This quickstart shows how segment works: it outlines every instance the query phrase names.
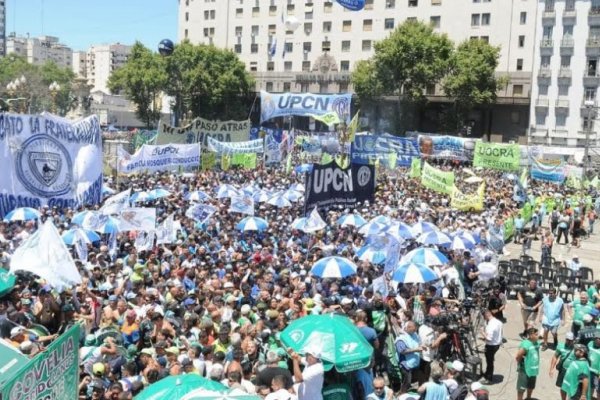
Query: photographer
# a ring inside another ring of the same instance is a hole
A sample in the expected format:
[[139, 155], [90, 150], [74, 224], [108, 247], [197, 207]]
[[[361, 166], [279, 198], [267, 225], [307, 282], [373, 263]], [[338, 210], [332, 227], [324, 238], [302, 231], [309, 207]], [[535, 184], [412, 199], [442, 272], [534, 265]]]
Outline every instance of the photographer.
[[443, 327], [439, 326], [435, 327], [435, 330], [432, 326], [434, 321], [431, 317], [427, 317], [418, 330], [418, 334], [424, 349], [421, 354], [421, 361], [417, 373], [417, 377], [419, 385], [420, 386], [429, 380], [431, 372], [431, 362], [437, 359], [438, 349], [447, 337], [447, 333], [443, 332]]

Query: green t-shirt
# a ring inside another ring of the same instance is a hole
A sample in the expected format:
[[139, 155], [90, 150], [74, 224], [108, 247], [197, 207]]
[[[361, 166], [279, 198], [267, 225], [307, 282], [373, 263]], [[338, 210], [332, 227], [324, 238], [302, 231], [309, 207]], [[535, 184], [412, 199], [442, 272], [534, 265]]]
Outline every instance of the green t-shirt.
[[534, 343], [527, 339], [522, 341], [519, 347], [520, 349], [524, 349], [526, 352], [521, 368], [524, 368], [525, 373], [529, 377], [536, 377], [539, 373], [539, 343]]
[[575, 300], [573, 306], [574, 309], [573, 322], [579, 325], [583, 325], [583, 320], [584, 316], [588, 314], [595, 308], [593, 303], [589, 299], [587, 304], [583, 305], [577, 300]]
[[[590, 388], [589, 381], [590, 375], [590, 371], [587, 360], [583, 359], [584, 360], [577, 360], [573, 361], [567, 370], [561, 387], [561, 390], [565, 392], [570, 397], [574, 396], [578, 391], [582, 379], [588, 378], [588, 389]], [[586, 395], [586, 399], [590, 400], [590, 391], [589, 389]]]
[[594, 345], [594, 341], [593, 340], [588, 343], [588, 355], [590, 363], [590, 370], [596, 374], [600, 373], [600, 348], [596, 348]]
[[333, 385], [329, 385], [322, 390], [323, 400], [347, 400], [351, 398], [351, 390], [349, 386], [345, 384], [335, 384]]
[[565, 343], [559, 343], [555, 352], [555, 354], [559, 359], [559, 361], [564, 359], [562, 366], [562, 367], [566, 372], [566, 369], [570, 366], [571, 362], [575, 360], [574, 347], [568, 348], [565, 347]]

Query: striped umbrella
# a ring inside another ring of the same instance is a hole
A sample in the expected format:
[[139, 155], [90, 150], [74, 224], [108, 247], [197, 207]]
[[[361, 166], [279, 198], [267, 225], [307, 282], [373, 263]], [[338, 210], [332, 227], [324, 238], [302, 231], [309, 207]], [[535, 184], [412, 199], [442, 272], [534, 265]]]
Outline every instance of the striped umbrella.
[[5, 216], [4, 221], [8, 222], [34, 220], [38, 219], [41, 215], [39, 211], [33, 208], [29, 207], [21, 207], [15, 209], [11, 211]]
[[460, 236], [457, 235], [452, 238], [452, 241], [447, 247], [453, 250], [464, 250], [471, 249], [475, 247], [475, 244], [469, 241], [464, 239]]
[[188, 201], [192, 201], [203, 202], [211, 199], [210, 194], [209, 196], [206, 192], [199, 190], [187, 193], [184, 199]]
[[167, 190], [162, 188], [156, 188], [148, 192], [148, 193], [153, 200], [170, 196], [171, 194], [172, 193]]
[[366, 245], [358, 250], [357, 255], [361, 261], [367, 261], [373, 264], [380, 264], [384, 263], [387, 257], [387, 251], [378, 247], [369, 245]]
[[289, 189], [285, 191], [282, 196], [291, 202], [295, 202], [300, 200], [303, 196], [303, 194], [297, 191], [290, 189]]
[[411, 229], [414, 235], [414, 237], [416, 237], [424, 233], [425, 233], [438, 230], [437, 226], [431, 223], [423, 221], [421, 221], [414, 224], [411, 228]]
[[326, 257], [319, 260], [313, 265], [310, 272], [314, 275], [321, 278], [343, 278], [357, 273], [357, 266], [351, 261], [345, 258], [336, 256], [332, 256], [330, 257]]
[[392, 219], [390, 217], [382, 215], [375, 217], [368, 221], [370, 223], [378, 223], [386, 225], [392, 223]]
[[427, 265], [443, 265], [449, 262], [448, 258], [444, 254], [439, 251], [435, 249], [423, 247], [422, 248], [418, 248], [411, 251], [402, 257], [401, 263], [405, 263], [410, 262], [419, 263]]
[[337, 224], [341, 226], [342, 227], [353, 226], [357, 227], [361, 227], [367, 223], [365, 219], [361, 216], [359, 214], [353, 213], [351, 214], [347, 214], [342, 216], [337, 220]]
[[364, 225], [359, 229], [359, 233], [363, 235], [368, 236], [377, 234], [381, 232], [385, 229], [386, 225], [382, 223], [371, 221]]
[[139, 191], [141, 192], [136, 192], [131, 195], [130, 200], [131, 203], [139, 202], [143, 202], [150, 201], [154, 199], [150, 194], [149, 192], [143, 191]]
[[242, 190], [244, 193], [249, 195], [252, 196], [261, 190], [261, 188], [257, 186], [257, 185], [253, 183], [254, 184], [250, 184], [243, 187]]
[[78, 239], [83, 238], [86, 243], [90, 243], [98, 241], [102, 238], [95, 232], [91, 230], [82, 229], [78, 228], [72, 228], [65, 232], [61, 236], [64, 243], [68, 245], [73, 245]]
[[388, 224], [385, 229], [385, 232], [390, 234], [397, 238], [403, 239], [410, 239], [414, 238], [414, 234], [409, 225], [399, 221], [392, 221], [392, 223]]
[[255, 202], [263, 203], [268, 201], [272, 196], [272, 194], [268, 191], [263, 189], [253, 195], [253, 198]]
[[411, 263], [400, 264], [393, 272], [391, 277], [392, 281], [402, 283], [424, 283], [433, 281], [439, 279], [438, 275], [430, 268], [424, 264], [411, 262]]
[[291, 229], [299, 230], [303, 231], [306, 226], [307, 222], [307, 218], [305, 217], [298, 217], [300, 218], [296, 218], [290, 225]]
[[474, 245], [478, 244], [480, 242], [480, 238], [479, 235], [473, 234], [472, 232], [468, 231], [458, 231], [453, 235], [459, 237], [464, 240], [470, 242]]
[[285, 198], [283, 193], [279, 192], [272, 197], [266, 202], [269, 204], [275, 206], [278, 208], [292, 207], [292, 203], [289, 200]]
[[71, 220], [72, 224], [78, 225], [86, 229], [92, 230], [98, 223], [98, 219], [100, 216], [99, 212], [86, 210], [75, 214]]
[[434, 231], [432, 232], [427, 232], [422, 234], [417, 238], [417, 242], [428, 245], [439, 245], [444, 246], [449, 245], [453, 242], [450, 237], [444, 233], [439, 231]]
[[217, 195], [216, 197], [220, 199], [225, 198], [229, 198], [233, 196], [237, 196], [239, 195], [239, 191], [233, 186], [229, 184], [221, 184], [217, 189]]
[[105, 216], [105, 215], [100, 218], [98, 227], [94, 228], [93, 230], [102, 234], [115, 234], [121, 231], [120, 222], [117, 218], [110, 216]]
[[236, 225], [236, 229], [240, 231], [265, 231], [268, 227], [268, 223], [265, 219], [257, 217], [250, 216], [243, 219]]

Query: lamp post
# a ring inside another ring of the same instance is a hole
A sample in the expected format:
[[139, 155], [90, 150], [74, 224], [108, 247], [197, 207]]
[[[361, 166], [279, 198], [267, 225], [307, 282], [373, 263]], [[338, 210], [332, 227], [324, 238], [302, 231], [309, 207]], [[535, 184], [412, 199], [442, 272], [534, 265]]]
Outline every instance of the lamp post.
[[57, 108], [57, 103], [56, 99], [59, 92], [61, 88], [60, 84], [59, 84], [55, 81], [53, 81], [49, 86], [48, 88], [52, 99], [52, 111], [55, 115], [56, 114]]
[[[24, 90], [27, 80], [23, 74], [20, 78], [16, 78], [5, 86], [8, 93], [11, 98], [6, 100], [6, 102], [9, 108], [9, 111], [16, 111], [20, 113], [24, 113], [26, 104], [27, 97], [19, 96]], [[14, 110], [12, 104], [16, 102], [16, 110]]]
[[592, 132], [593, 126], [593, 120], [595, 111], [597, 107], [594, 100], [585, 100], [584, 104], [587, 111], [586, 115], [588, 120], [585, 132], [585, 141], [584, 154], [583, 173], [584, 179], [587, 179], [587, 175], [589, 166], [589, 149], [590, 145], [589, 140]]

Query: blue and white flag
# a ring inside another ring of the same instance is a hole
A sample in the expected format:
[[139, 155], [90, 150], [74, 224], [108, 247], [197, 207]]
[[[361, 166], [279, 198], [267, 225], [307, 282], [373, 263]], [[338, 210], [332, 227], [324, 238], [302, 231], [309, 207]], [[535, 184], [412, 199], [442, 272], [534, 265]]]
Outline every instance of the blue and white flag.
[[269, 56], [274, 57], [276, 53], [277, 44], [277, 40], [278, 39], [274, 38], [270, 45], [269, 50]]
[[200, 163], [200, 144], [194, 144], [145, 145], [143, 145], [140, 149], [127, 160], [120, 160], [117, 170], [121, 173], [129, 174], [141, 172], [147, 172], [176, 170], [180, 168], [197, 167]]
[[177, 239], [177, 231], [181, 229], [181, 223], [174, 220], [174, 214], [169, 215], [157, 229], [156, 232], [157, 245], [162, 244], [166, 244], [175, 243]]
[[316, 207], [315, 206], [307, 218], [303, 231], [307, 233], [312, 233], [324, 229], [327, 225], [320, 215]]
[[138, 207], [136, 208], [125, 208], [118, 212], [118, 219], [120, 223], [120, 231], [143, 231], [148, 232], [156, 230], [156, 208], [148, 208]]
[[250, 215], [254, 215], [254, 201], [252, 196], [248, 194], [242, 193], [242, 194], [231, 197], [231, 204], [229, 208], [229, 212], [235, 212]]
[[217, 208], [211, 205], [205, 204], [196, 204], [187, 209], [185, 214], [187, 218], [191, 218], [200, 223], [205, 223], [217, 210]]
[[105, 200], [103, 206], [99, 209], [100, 213], [107, 215], [117, 214], [121, 209], [129, 207], [129, 203], [131, 194], [131, 188], [128, 189], [113, 196], [112, 196]]
[[81, 204], [98, 204], [102, 197], [102, 176], [103, 162], [102, 141], [99, 121], [95, 115], [75, 122], [49, 114], [27, 115], [5, 113], [0, 115], [0, 164], [3, 168], [0, 179], [0, 218], [4, 216], [13, 209], [25, 206], [37, 209], [44, 205], [76, 209]]
[[264, 150], [264, 144], [263, 139], [259, 139], [247, 141], [231, 143], [221, 142], [214, 139], [209, 136], [207, 141], [208, 145], [208, 150], [214, 152], [221, 154], [248, 153], [262, 153]]
[[265, 138], [265, 164], [273, 164], [280, 163], [282, 159], [281, 144], [277, 142], [274, 138], [272, 134], [268, 134]]

